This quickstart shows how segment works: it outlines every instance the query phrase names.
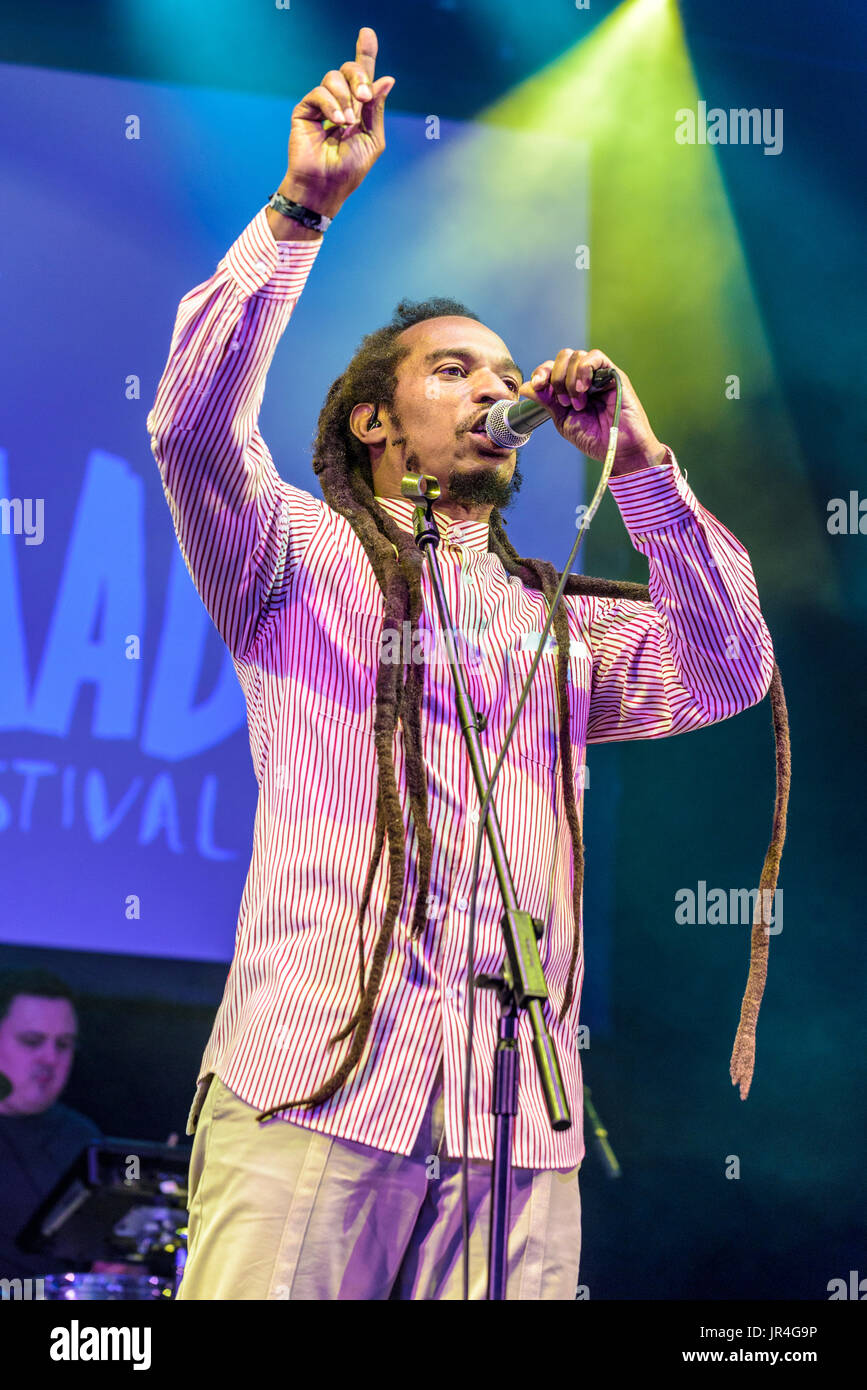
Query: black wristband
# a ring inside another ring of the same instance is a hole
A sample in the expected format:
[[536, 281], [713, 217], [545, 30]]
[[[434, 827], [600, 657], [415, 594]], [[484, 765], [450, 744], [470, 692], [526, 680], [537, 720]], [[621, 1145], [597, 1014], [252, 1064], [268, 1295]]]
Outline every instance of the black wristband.
[[298, 203], [285, 198], [280, 192], [275, 192], [270, 199], [268, 205], [283, 216], [297, 221], [306, 227], [323, 232], [331, 225], [332, 219], [323, 214], [318, 213]]

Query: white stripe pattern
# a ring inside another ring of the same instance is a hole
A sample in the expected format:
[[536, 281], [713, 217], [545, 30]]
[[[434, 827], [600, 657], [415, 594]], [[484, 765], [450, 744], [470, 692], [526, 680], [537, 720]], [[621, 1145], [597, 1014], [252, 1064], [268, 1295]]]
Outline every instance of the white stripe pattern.
[[[246, 699], [251, 752], [259, 789], [251, 861], [240, 907], [234, 959], [201, 1068], [186, 1133], [192, 1134], [208, 1074], [214, 1073], [244, 1101], [262, 1111], [311, 1093], [338, 1067], [351, 1042], [328, 1046], [358, 1004], [357, 911], [373, 840], [377, 775], [373, 739], [374, 689], [384, 602], [370, 565], [349, 523], [317, 497], [282, 480], [256, 424], [270, 364], [322, 242], [275, 242], [262, 208], [207, 280], [183, 297], [148, 427], [179, 544], [196, 587], [230, 651]], [[664, 464], [609, 480], [633, 545], [648, 560], [651, 603], [579, 596], [567, 599], [570, 630], [570, 714], [579, 811], [583, 815], [582, 767], [587, 743], [669, 736], [731, 717], [762, 699], [772, 678], [773, 652], [746, 549], [697, 500], [669, 449]], [[441, 1058], [444, 1066], [447, 1153], [460, 1154], [467, 924], [477, 801], [445, 660], [426, 661], [422, 729], [434, 852], [427, 928], [418, 941], [408, 935], [416, 891], [416, 839], [409, 815], [402, 730], [392, 745], [407, 832], [407, 879], [366, 1051], [343, 1089], [322, 1106], [281, 1111], [294, 1124], [404, 1155], [412, 1150]], [[573, 1168], [584, 1156], [581, 1066], [577, 1038], [583, 969], [583, 948], [570, 1013], [559, 1023], [572, 947], [572, 855], [560, 781], [554, 652], [548, 647], [496, 786], [495, 799], [520, 904], [546, 924], [540, 950], [551, 998], [545, 1007], [574, 1120], [569, 1131], [550, 1131], [525, 1016], [520, 1027], [521, 1082], [512, 1161], [523, 1169]], [[440, 562], [453, 621], [467, 643], [465, 670], [472, 701], [489, 719], [482, 737], [491, 767], [525, 679], [545, 617], [543, 598], [509, 575], [488, 548], [488, 524], [441, 519]], [[492, 1159], [491, 1066], [497, 1031], [497, 1001], [492, 991], [477, 991], [469, 1156]], [[502, 960], [499, 896], [485, 846], [478, 900], [476, 970], [494, 973]], [[364, 928], [367, 968], [387, 902], [387, 855], [382, 856]], [[405, 529], [412, 530], [412, 502], [384, 497], [379, 504]], [[426, 570], [424, 627], [435, 644], [436, 608]]]

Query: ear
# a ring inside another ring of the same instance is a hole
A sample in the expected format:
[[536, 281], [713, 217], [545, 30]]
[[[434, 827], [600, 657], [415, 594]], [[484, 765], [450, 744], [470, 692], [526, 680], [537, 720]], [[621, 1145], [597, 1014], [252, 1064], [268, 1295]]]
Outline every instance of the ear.
[[384, 427], [378, 417], [376, 404], [368, 402], [356, 404], [352, 409], [349, 419], [349, 425], [354, 435], [365, 445], [373, 445], [385, 442]]

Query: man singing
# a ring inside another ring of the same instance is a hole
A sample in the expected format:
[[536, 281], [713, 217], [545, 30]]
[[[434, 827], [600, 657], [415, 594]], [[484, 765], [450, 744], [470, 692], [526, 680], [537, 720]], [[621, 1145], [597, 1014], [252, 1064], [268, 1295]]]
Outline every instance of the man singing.
[[[246, 698], [251, 749], [259, 790], [251, 861], [240, 907], [235, 954], [200, 1074], [187, 1132], [195, 1135], [190, 1176], [189, 1254], [182, 1299], [454, 1299], [462, 1297], [460, 1175], [467, 935], [478, 804], [447, 663], [430, 657], [439, 625], [430, 578], [412, 533], [413, 502], [400, 494], [405, 473], [432, 474], [439, 483], [440, 567], [490, 770], [516, 707], [559, 578], [549, 561], [520, 558], [509, 541], [501, 512], [514, 500], [517, 456], [488, 442], [483, 421], [493, 402], [527, 396], [549, 407], [559, 433], [592, 459], [605, 457], [614, 397], [588, 394], [593, 369], [613, 363], [601, 352], [562, 347], [525, 382], [505, 343], [465, 306], [448, 299], [400, 303], [390, 324], [367, 335], [321, 408], [313, 460], [325, 500], [282, 481], [257, 426], [268, 368], [334, 218], [384, 150], [384, 105], [394, 79], [375, 77], [376, 33], [361, 28], [354, 59], [331, 71], [293, 108], [286, 177], [206, 281], [181, 299], [168, 361], [147, 423], [179, 543], [200, 595], [230, 651]], [[519, 1019], [520, 1095], [514, 1131], [508, 1298], [574, 1299], [580, 1258], [579, 1167], [584, 1154], [578, 1026], [582, 979], [582, 767], [587, 743], [668, 736], [724, 720], [760, 701], [770, 686], [774, 658], [747, 551], [698, 501], [623, 372], [622, 417], [610, 487], [635, 548], [648, 559], [650, 602], [602, 595], [571, 579], [498, 779], [494, 797], [520, 906], [545, 924], [539, 949], [550, 995], [545, 1011], [574, 1121], [567, 1131], [551, 1130], [533, 1056], [528, 1018]], [[491, 1085], [499, 1003], [492, 990], [476, 992], [469, 1125], [471, 1299], [485, 1297], [492, 1140]], [[498, 885], [485, 850], [477, 899], [476, 973], [498, 974], [503, 956]]]

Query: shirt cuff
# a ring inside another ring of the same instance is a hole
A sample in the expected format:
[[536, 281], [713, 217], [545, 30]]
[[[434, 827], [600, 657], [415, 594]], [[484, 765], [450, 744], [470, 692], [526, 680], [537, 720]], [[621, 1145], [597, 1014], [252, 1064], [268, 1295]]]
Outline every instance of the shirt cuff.
[[322, 238], [302, 241], [277, 241], [272, 232], [267, 219], [265, 205], [232, 245], [218, 267], [227, 269], [245, 297], [256, 295], [265, 298], [283, 299], [296, 298], [302, 291], [322, 243]]
[[681, 472], [672, 450], [666, 445], [666, 457], [662, 464], [642, 468], [630, 473], [609, 478], [608, 485], [629, 531], [638, 534], [668, 528], [689, 516], [698, 514], [701, 505]]

